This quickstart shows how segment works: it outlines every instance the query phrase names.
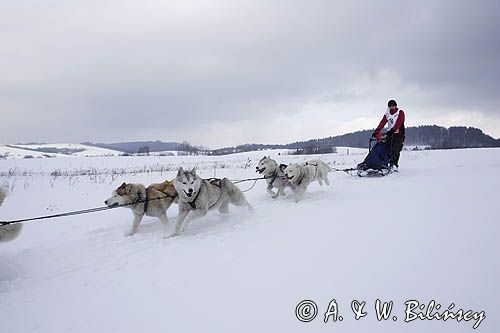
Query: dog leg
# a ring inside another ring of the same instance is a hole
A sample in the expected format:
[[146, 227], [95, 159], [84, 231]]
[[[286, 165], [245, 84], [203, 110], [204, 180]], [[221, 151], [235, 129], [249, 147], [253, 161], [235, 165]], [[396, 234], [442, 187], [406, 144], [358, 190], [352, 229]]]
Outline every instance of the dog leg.
[[180, 228], [180, 232], [184, 232], [185, 228], [192, 220], [205, 216], [208, 212], [208, 208], [204, 209], [203, 208], [201, 209], [195, 210], [190, 213], [187, 217], [184, 222], [181, 226]]
[[130, 236], [134, 235], [137, 231], [142, 220], [143, 216], [143, 214], [138, 215], [134, 214], [134, 218], [132, 227], [130, 231], [126, 234], [126, 236]]
[[297, 203], [301, 200], [303, 199], [304, 194], [306, 190], [306, 188], [304, 187], [299, 187], [301, 188], [297, 188], [295, 199], [295, 200]]
[[270, 184], [268, 184], [267, 188], [267, 192], [273, 197], [271, 198], [276, 198], [277, 196], [277, 195], [273, 190], [272, 192], [273, 186]]
[[164, 215], [160, 215], [159, 218], [163, 225], [164, 225], [168, 224], [169, 220], [166, 214], [162, 214]]
[[174, 232], [168, 237], [173, 237], [179, 234], [179, 232], [184, 221], [188, 215], [190, 211], [188, 210], [184, 210], [179, 207], [179, 212], [176, 223], [175, 229]]
[[284, 190], [284, 186], [280, 186], [279, 188], [278, 186], [278, 196], [284, 196], [285, 194]]
[[218, 209], [221, 214], [228, 214], [229, 212], [229, 203], [230, 202], [226, 201], [221, 204], [221, 205]]
[[330, 184], [328, 177], [326, 176], [324, 180], [327, 185], [329, 186]]

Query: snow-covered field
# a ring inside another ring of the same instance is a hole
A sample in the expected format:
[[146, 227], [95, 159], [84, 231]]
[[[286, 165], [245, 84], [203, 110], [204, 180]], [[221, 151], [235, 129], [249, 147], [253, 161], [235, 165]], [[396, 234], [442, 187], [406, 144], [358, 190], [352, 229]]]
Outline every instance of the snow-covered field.
[[[66, 157], [70, 156], [83, 157], [110, 156], [119, 156], [121, 152], [113, 150], [79, 144], [68, 144], [64, 143], [62, 144], [29, 144], [7, 145], [0, 145], [0, 155], [7, 159], [22, 159], [57, 157]], [[57, 150], [65, 151], [69, 152], [66, 154], [61, 152], [57, 152]]]
[[[399, 174], [383, 178], [362, 179], [339, 172], [330, 174], [331, 187], [312, 185], [301, 203], [295, 203], [291, 194], [273, 201], [266, 192], [264, 181], [245, 194], [256, 212], [233, 208], [229, 217], [214, 212], [190, 224], [181, 236], [170, 239], [162, 238], [173, 226], [177, 207], [173, 206], [168, 213], [171, 223], [166, 231], [154, 218], [146, 218], [136, 236], [125, 237], [132, 220], [131, 211], [124, 209], [25, 224], [23, 231], [16, 241], [0, 244], [0, 332], [10, 332], [417, 332], [472, 332], [475, 321], [415, 320], [405, 324], [405, 301], [416, 300], [427, 305], [433, 299], [441, 305], [440, 313], [454, 303], [453, 311], [460, 309], [486, 312], [477, 332], [499, 332], [499, 250], [498, 197], [500, 186], [500, 149], [472, 149], [468, 150], [403, 152]], [[0, 209], [0, 221], [99, 206], [122, 181], [149, 183], [173, 178], [178, 166], [197, 167], [202, 177], [254, 178], [257, 161], [265, 154], [283, 163], [305, 160], [312, 157], [279, 155], [275, 150], [216, 157], [198, 156], [179, 156], [67, 158], [0, 161], [0, 184], [9, 188], [11, 193]], [[352, 167], [363, 159], [366, 151], [339, 149], [339, 153], [320, 156], [334, 167]], [[296, 306], [303, 300], [314, 300], [318, 307], [318, 315], [311, 323], [300, 322], [295, 315]], [[378, 322], [375, 313], [376, 299], [395, 302], [390, 320]], [[337, 301], [342, 321], [323, 323], [324, 315], [332, 298]], [[366, 301], [366, 317], [356, 320], [350, 306], [353, 300]], [[243, 190], [252, 186], [251, 182], [239, 184]]]

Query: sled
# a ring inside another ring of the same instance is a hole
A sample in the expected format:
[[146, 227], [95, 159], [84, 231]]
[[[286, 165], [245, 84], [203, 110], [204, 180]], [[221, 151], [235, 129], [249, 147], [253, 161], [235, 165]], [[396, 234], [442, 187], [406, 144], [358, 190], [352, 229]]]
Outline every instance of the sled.
[[378, 177], [385, 176], [389, 174], [389, 155], [390, 149], [388, 141], [386, 137], [383, 137], [381, 141], [377, 142], [375, 138], [372, 137], [369, 142], [369, 152], [364, 161], [357, 165], [357, 175], [360, 177]]

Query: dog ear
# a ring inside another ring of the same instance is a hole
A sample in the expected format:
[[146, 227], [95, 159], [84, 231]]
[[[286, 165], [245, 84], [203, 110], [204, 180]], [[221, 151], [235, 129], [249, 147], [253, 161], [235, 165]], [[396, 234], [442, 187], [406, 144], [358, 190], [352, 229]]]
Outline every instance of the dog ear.
[[182, 167], [181, 166], [178, 170], [177, 176], [181, 176], [184, 171]]
[[194, 168], [191, 170], [191, 173], [196, 174], [196, 167], [192, 167]]
[[126, 194], [127, 192], [128, 194], [131, 193], [132, 189], [132, 184], [127, 184], [125, 187]]

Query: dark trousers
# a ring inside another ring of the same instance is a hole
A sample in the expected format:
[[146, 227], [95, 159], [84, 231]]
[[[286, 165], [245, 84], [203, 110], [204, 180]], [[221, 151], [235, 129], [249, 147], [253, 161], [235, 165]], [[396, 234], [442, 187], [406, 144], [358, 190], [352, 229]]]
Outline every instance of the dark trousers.
[[400, 153], [403, 147], [405, 137], [404, 134], [398, 133], [394, 133], [396, 134], [393, 134], [390, 140], [390, 152], [389, 163], [398, 167], [399, 160], [400, 156]]

